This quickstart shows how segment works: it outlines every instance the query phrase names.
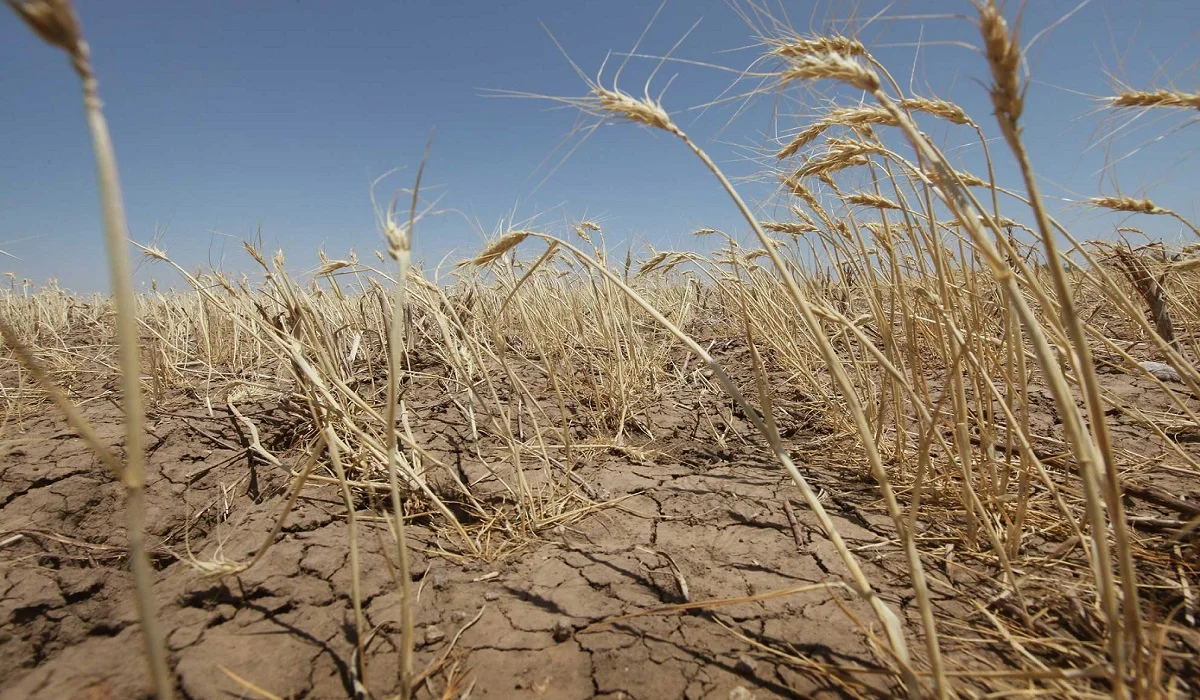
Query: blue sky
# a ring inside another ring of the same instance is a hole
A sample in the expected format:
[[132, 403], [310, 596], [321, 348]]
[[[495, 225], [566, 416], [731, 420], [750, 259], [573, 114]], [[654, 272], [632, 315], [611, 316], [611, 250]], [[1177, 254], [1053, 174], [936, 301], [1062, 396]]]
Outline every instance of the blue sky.
[[[261, 228], [267, 246], [286, 250], [291, 268], [310, 269], [319, 245], [336, 258], [353, 248], [365, 259], [380, 243], [367, 193], [371, 179], [399, 167], [380, 192], [409, 185], [431, 129], [436, 130], [425, 182], [445, 212], [418, 227], [415, 254], [432, 262], [451, 251], [466, 256], [503, 220], [538, 215], [544, 229], [584, 216], [602, 221], [610, 243], [676, 248], [693, 244], [689, 232], [704, 225], [743, 231], [719, 187], [683, 147], [667, 136], [624, 124], [598, 130], [555, 170], [577, 115], [542, 101], [489, 97], [489, 89], [579, 96], [585, 88], [546, 33], [545, 25], [586, 72], [595, 73], [607, 51], [630, 49], [658, 2], [529, 0], [511, 2], [115, 1], [80, 0], [79, 7], [118, 154], [132, 238], [149, 242], [160, 231], [160, 245], [185, 266], [216, 263], [231, 271], [249, 269], [238, 243]], [[1200, 129], [1185, 115], [1145, 115], [1109, 144], [1103, 137], [1117, 122], [1098, 112], [1094, 97], [1110, 94], [1116, 77], [1136, 86], [1196, 89], [1200, 4], [1191, 0], [1094, 1], [1038, 42], [1029, 54], [1034, 77], [1025, 118], [1026, 136], [1053, 207], [1082, 239], [1107, 235], [1114, 221], [1060, 201], [1115, 191], [1102, 170], [1106, 160], [1128, 155], [1115, 169], [1122, 193], [1145, 196], [1195, 219]], [[6, 11], [0, 17], [0, 249], [21, 259], [0, 257], [0, 271], [88, 292], [107, 288], [93, 167], [76, 79], [62, 54], [40, 43]], [[955, 0], [900, 0], [861, 33], [898, 78], [922, 95], [953, 99], [991, 127], [983, 58], [953, 41], [979, 42], [968, 3]], [[731, 72], [669, 63], [656, 83], [678, 72], [664, 100], [667, 109], [735, 177], [755, 173], [754, 154], [768, 135], [803, 124], [819, 107], [802, 93], [696, 110], [730, 88]], [[749, 30], [725, 0], [672, 0], [642, 44], [645, 52], [663, 54], [699, 19], [676, 56], [742, 69], [754, 58]], [[854, 3], [782, 3], [797, 29], [818, 29], [830, 18], [844, 17]], [[1023, 37], [1028, 39], [1073, 9], [1076, 1], [1036, 0], [1025, 10]], [[653, 65], [634, 62], [622, 87], [634, 90]], [[1138, 220], [1156, 235], [1179, 240], [1177, 225]], [[171, 278], [162, 268], [138, 273], [140, 281]], [[883, 3], [861, 2], [860, 18], [884, 8]], [[1017, 186], [1015, 172], [1002, 163], [1000, 180]], [[751, 200], [766, 193], [750, 185]]]

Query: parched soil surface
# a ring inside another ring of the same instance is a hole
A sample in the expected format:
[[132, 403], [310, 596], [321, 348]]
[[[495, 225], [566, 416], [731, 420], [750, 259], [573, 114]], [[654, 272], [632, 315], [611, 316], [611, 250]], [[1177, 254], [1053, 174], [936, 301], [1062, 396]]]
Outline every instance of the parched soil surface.
[[[762, 601], [649, 615], [603, 624], [609, 618], [682, 602], [744, 597], [847, 578], [847, 571], [785, 474], [735, 415], [725, 445], [719, 444], [694, 411], [678, 406], [657, 416], [654, 449], [594, 450], [576, 466], [569, 483], [600, 505], [536, 533], [497, 532], [493, 556], [457, 557], [445, 532], [418, 523], [410, 528], [418, 673], [431, 668], [420, 693], [437, 698], [450, 691], [488, 698], [738, 698], [891, 696], [899, 692], [890, 674], [879, 673], [870, 635], [881, 633], [868, 608], [845, 593], [818, 588]], [[159, 616], [181, 693], [187, 698], [267, 697], [249, 687], [290, 698], [353, 698], [355, 640], [346, 514], [337, 485], [308, 485], [267, 556], [247, 572], [222, 578], [203, 577], [187, 558], [248, 561], [272, 529], [290, 482], [287, 474], [247, 454], [238, 424], [227, 411], [181, 394], [150, 409], [147, 532], [155, 568]], [[0, 698], [147, 698], [149, 687], [125, 549], [123, 491], [62, 419], [50, 408], [8, 423], [0, 443]], [[796, 457], [884, 599], [919, 629], [905, 562], [865, 468], [830, 464], [818, 434], [792, 436], [809, 444]], [[400, 617], [393, 538], [382, 520], [386, 508], [361, 498], [358, 511], [363, 612], [367, 622], [366, 686], [379, 698], [395, 692]], [[961, 549], [956, 558], [927, 566], [938, 616], [963, 619], [976, 613], [959, 592], [987, 584], [996, 572]], [[474, 480], [485, 474], [451, 447], [464, 422], [451, 407], [423, 412], [417, 438]], [[99, 390], [83, 411], [110, 444], [120, 445], [116, 393]], [[1200, 486], [1177, 475], [1158, 474], [1156, 486], [1195, 502]], [[244, 410], [270, 445], [272, 405]], [[1092, 624], [1053, 607], [1046, 619], [1056, 630]], [[1028, 545], [1065, 557], [1071, 543], [1033, 535]], [[1179, 518], [1173, 511], [1132, 498], [1133, 514]], [[1122, 376], [1111, 378], [1132, 395], [1152, 394], [1150, 383]], [[966, 668], [981, 659], [955, 656], [955, 639], [942, 640], [952, 667]], [[1116, 416], [1117, 439], [1158, 450], [1144, 434], [1125, 435]], [[1071, 610], [1062, 588], [1046, 583], [1046, 598]], [[805, 663], [767, 652], [767, 647], [801, 656]], [[831, 670], [839, 666], [865, 669], [851, 677]], [[914, 630], [909, 645], [919, 657], [922, 641]], [[1195, 667], [1176, 659], [1185, 680]], [[1005, 657], [983, 658], [1003, 669]], [[291, 468], [303, 455], [286, 455]]]

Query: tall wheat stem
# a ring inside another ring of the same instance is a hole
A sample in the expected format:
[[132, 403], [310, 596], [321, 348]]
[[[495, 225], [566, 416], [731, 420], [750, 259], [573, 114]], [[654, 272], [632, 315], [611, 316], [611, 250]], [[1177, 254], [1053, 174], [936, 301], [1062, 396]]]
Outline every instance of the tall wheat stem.
[[1077, 455], [1086, 496], [1085, 504], [1096, 550], [1093, 563], [1100, 589], [1099, 594], [1107, 614], [1117, 610], [1109, 565], [1110, 558], [1104, 517], [1102, 488], [1096, 469], [1097, 458], [1094, 444], [1088, 437], [1067, 382], [1044, 330], [1026, 301], [1015, 275], [1002, 258], [984, 227], [983, 213], [967, 195], [950, 167], [901, 110], [882, 90], [875, 88], [871, 95], [894, 116], [907, 139], [921, 156], [935, 168], [939, 183], [937, 191], [969, 232], [974, 243], [984, 256], [997, 282], [1004, 288], [1006, 297], [1028, 331], [1035, 355], [1062, 415], [1064, 427], [1079, 451]]
[[[879, 484], [899, 538], [903, 544], [925, 633], [926, 648], [934, 681], [935, 691], [939, 698], [949, 698], [949, 683], [944, 671], [936, 626], [923, 567], [912, 536], [908, 531], [902, 512], [890, 484], [877, 446], [872, 439], [872, 431], [855, 389], [835, 349], [823, 331], [819, 319], [776, 248], [742, 198], [713, 160], [680, 129], [672, 124], [674, 134], [681, 139], [714, 175], [752, 229], [785, 283], [785, 287], [817, 342], [821, 354], [848, 406], [857, 429], [873, 475]], [[916, 688], [910, 687], [909, 692], [915, 692]]]
[[[1015, 34], [1010, 34], [1006, 23], [993, 1], [981, 9], [981, 27], [994, 80], [992, 95], [997, 121], [1008, 145], [1017, 160], [1049, 262], [1049, 271], [1059, 302], [1062, 321], [1074, 347], [1076, 373], [1082, 389], [1096, 451], [1104, 468], [1104, 494], [1116, 546], [1123, 597], [1124, 629], [1122, 630], [1107, 562], [1099, 562], [1100, 584], [1111, 589], [1101, 593], [1110, 628], [1110, 647], [1114, 665], [1114, 691], [1123, 695], [1124, 667], [1128, 655], [1132, 650], [1135, 672], [1140, 670], [1142, 635], [1136, 575], [1125, 519], [1119, 479], [1105, 415], [1105, 405], [1096, 375], [1084, 323], [1077, 312], [1071, 287], [1063, 268], [1054, 234], [1047, 217], [1028, 153], [1021, 138], [1018, 122], [1022, 112], [1024, 96], [1020, 91], [1016, 57], [1020, 49]], [[1092, 535], [1096, 540], [1107, 540], [1107, 529]], [[1132, 649], [1125, 649], [1122, 637], [1129, 633]], [[1141, 674], [1136, 672], [1135, 689], [1141, 684]]]
[[89, 47], [84, 40], [79, 23], [69, 0], [31, 0], [27, 2], [8, 1], [11, 7], [44, 40], [68, 53], [81, 83], [85, 113], [93, 144], [112, 291], [116, 308], [116, 331], [118, 339], [125, 435], [125, 465], [121, 473], [125, 494], [129, 554], [135, 581], [138, 612], [142, 627], [145, 650], [157, 696], [162, 700], [171, 700], [174, 695], [174, 682], [168, 666], [161, 630], [157, 622], [151, 568], [144, 541], [145, 507], [145, 481], [144, 410], [141, 391], [140, 349], [127, 234], [127, 226], [115, 156], [91, 64]]
[[391, 206], [382, 224], [389, 253], [397, 263], [397, 277], [391, 321], [388, 327], [388, 369], [387, 406], [385, 414], [386, 443], [389, 485], [393, 511], [401, 594], [401, 640], [399, 678], [400, 685], [399, 700], [409, 700], [412, 694], [414, 673], [413, 666], [414, 628], [411, 591], [411, 579], [399, 478], [398, 432], [396, 426], [399, 383], [402, 375], [401, 354], [405, 344], [405, 329], [407, 298], [407, 280], [410, 268], [412, 236], [417, 217], [416, 210], [421, 180], [429, 148], [427, 144], [425, 155], [417, 174], [407, 226], [401, 227], [395, 223]]

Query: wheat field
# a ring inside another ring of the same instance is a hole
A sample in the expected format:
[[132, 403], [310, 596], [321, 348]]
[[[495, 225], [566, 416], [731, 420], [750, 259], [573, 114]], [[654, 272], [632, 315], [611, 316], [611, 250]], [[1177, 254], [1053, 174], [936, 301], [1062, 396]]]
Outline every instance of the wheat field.
[[[1017, 31], [991, 1], [973, 8], [993, 112], [971, 115], [952, 102], [906, 92], [865, 45], [851, 36], [801, 34], [759, 15], [746, 16], [761, 55], [746, 72], [764, 98], [821, 83], [833, 94], [822, 115], [762, 144], [762, 178], [776, 184], [773, 219], [766, 219], [651, 91], [628, 93], [602, 71], [573, 97], [550, 98], [598, 121], [628, 123], [669, 135], [721, 184], [746, 233], [698, 229], [710, 253], [610, 246], [604, 225], [583, 219], [561, 229], [504, 229], [472, 257], [434, 268], [411, 257], [428, 205], [416, 180], [375, 206], [381, 238], [374, 258], [327, 258], [304, 279], [288, 271], [284, 253], [245, 243], [255, 275], [188, 269], [155, 245], [136, 245], [148, 265], [186, 281], [183, 289], [134, 294], [119, 182], [82, 31], [67, 0], [23, 0], [11, 5], [44, 40], [67, 53], [81, 80], [99, 168], [114, 294], [86, 297], [13, 277], [0, 294], [0, 591], [0, 697], [447, 697], [1097, 697], [1180, 698], [1200, 693], [1195, 591], [1200, 494], [1200, 388], [1196, 335], [1200, 325], [1200, 247], [1149, 241], [1136, 227], [1141, 217], [1163, 217], [1200, 236], [1175, 203], [1096, 195], [1087, 206], [1129, 215], [1115, 237], [1082, 241], [1049, 213], [1021, 133], [1026, 86]], [[1198, 95], [1150, 86], [1105, 98], [1105, 111], [1198, 110]], [[966, 172], [928, 132], [936, 126], [986, 154], [986, 172]], [[1017, 181], [997, 182], [992, 161], [1014, 164]]]

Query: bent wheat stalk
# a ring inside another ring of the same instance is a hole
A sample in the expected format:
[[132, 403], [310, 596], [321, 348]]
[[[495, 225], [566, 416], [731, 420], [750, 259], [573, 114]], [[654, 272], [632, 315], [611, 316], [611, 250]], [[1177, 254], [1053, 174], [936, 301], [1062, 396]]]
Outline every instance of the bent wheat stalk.
[[[602, 84], [600, 78], [590, 79], [572, 61], [572, 65], [587, 84], [590, 92], [583, 98], [551, 98], [602, 119], [616, 119], [662, 130], [680, 139], [717, 179], [755, 234], [783, 281], [786, 291], [818, 346], [821, 355], [846, 403], [865, 452], [871, 473], [880, 487], [890, 516], [904, 547], [925, 633], [926, 648], [935, 681], [935, 691], [940, 698], [948, 696], [949, 690], [942, 663], [936, 625], [920, 558], [883, 465], [882, 457], [874, 440], [874, 434], [852, 381], [810, 302], [772, 241], [740, 195], [713, 160], [681, 129], [674, 123], [659, 100], [650, 96], [648, 78], [642, 99], [619, 90], [614, 77], [612, 89]], [[788, 59], [789, 69], [783, 77], [783, 82], [820, 77], [834, 77], [867, 91], [880, 90], [878, 78], [855, 61], [841, 54], [809, 55], [806, 48], [799, 57]], [[907, 691], [914, 696], [920, 693], [921, 684], [911, 669], [905, 641], [892, 613], [878, 598], [847, 549], [842, 555], [854, 577], [858, 593], [870, 603], [888, 632], [888, 639], [905, 672]], [[797, 484], [804, 479], [788, 457], [778, 455]], [[736, 389], [727, 377], [721, 381], [727, 391]], [[766, 436], [766, 426], [759, 421], [755, 426]], [[620, 285], [627, 295], [633, 292], [626, 285]], [[835, 532], [827, 532], [831, 539], [835, 539]]]
[[[909, 659], [900, 621], [896, 615], [877, 595], [855, 557], [839, 532], [817, 495], [796, 465], [786, 448], [769, 427], [759, 411], [750, 404], [721, 364], [693, 338], [669, 320], [638, 292], [630, 287], [604, 264], [568, 242], [548, 234], [526, 232], [526, 236], [539, 238], [570, 253], [582, 263], [593, 269], [649, 315], [661, 326], [687, 347], [689, 351], [705, 364], [726, 393], [735, 401], [758, 431], [767, 438], [770, 449], [800, 490], [806, 504], [812, 511], [849, 571], [854, 584], [854, 591], [870, 605], [883, 626], [894, 653], [909, 684], [917, 679], [909, 664]], [[910, 685], [909, 692], [915, 694], [919, 687]]]

